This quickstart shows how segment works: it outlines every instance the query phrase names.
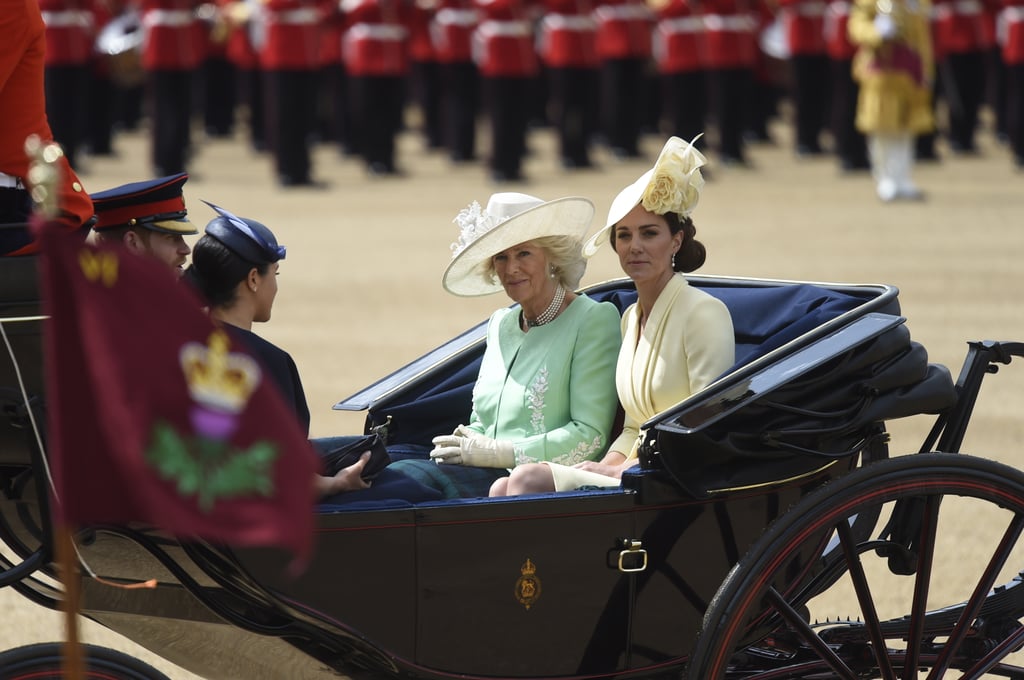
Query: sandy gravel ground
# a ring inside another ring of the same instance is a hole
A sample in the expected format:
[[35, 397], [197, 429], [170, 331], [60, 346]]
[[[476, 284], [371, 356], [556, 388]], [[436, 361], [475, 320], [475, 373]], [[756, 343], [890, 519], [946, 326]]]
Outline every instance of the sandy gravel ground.
[[[442, 156], [426, 154], [418, 136], [412, 131], [401, 138], [400, 158], [408, 176], [385, 180], [366, 178], [359, 163], [323, 146], [315, 152], [315, 175], [330, 184], [326, 190], [280, 190], [272, 181], [270, 158], [252, 154], [240, 140], [203, 142], [185, 191], [193, 219], [201, 227], [213, 214], [198, 199], [205, 199], [269, 224], [289, 250], [281, 271], [280, 292], [272, 321], [257, 330], [292, 353], [301, 371], [312, 413], [313, 435], [358, 432], [363, 416], [333, 411], [332, 404], [486, 317], [504, 298], [459, 299], [445, 294], [439, 283], [455, 233], [452, 216], [474, 198], [483, 204], [494, 189], [479, 166], [451, 167]], [[880, 205], [868, 175], [841, 176], [833, 159], [797, 160], [792, 154], [786, 126], [775, 128], [776, 144], [752, 147], [753, 171], [714, 167], [694, 221], [710, 255], [701, 273], [815, 281], [880, 282], [897, 285], [912, 334], [929, 349], [931, 360], [949, 365], [956, 376], [969, 339], [1024, 340], [1021, 288], [1024, 247], [1024, 176], [1012, 170], [1009, 153], [987, 133], [980, 136], [981, 155], [917, 167], [916, 177], [928, 196], [924, 203]], [[525, 167], [530, 183], [507, 187], [550, 198], [568, 195], [589, 196], [597, 206], [596, 229], [617, 191], [648, 168], [663, 140], [651, 137], [645, 140], [646, 162], [617, 163], [599, 154], [600, 170], [569, 174], [558, 168], [550, 134], [539, 130], [530, 139], [534, 152]], [[965, 450], [1021, 466], [1024, 394], [1012, 369], [992, 395], [982, 395]], [[0, 648], [62, 638], [60, 618], [6, 589], [0, 591]], [[81, 176], [90, 192], [149, 177], [148, 142], [139, 132], [118, 138], [116, 159], [88, 159]], [[178, 680], [196, 677], [157, 658], [121, 637], [88, 622], [84, 626], [85, 640], [135, 653]], [[893, 423], [893, 453], [915, 451], [931, 422]], [[621, 276], [614, 256], [606, 249], [593, 259], [584, 284]], [[965, 536], [975, 531], [966, 516], [960, 529]]]

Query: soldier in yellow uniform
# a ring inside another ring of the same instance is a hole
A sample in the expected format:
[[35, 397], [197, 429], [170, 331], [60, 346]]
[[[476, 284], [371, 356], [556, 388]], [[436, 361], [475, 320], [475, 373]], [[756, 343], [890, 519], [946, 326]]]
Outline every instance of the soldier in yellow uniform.
[[860, 83], [856, 127], [867, 136], [872, 170], [879, 198], [886, 202], [901, 199], [920, 199], [923, 195], [911, 179], [914, 135], [932, 130], [934, 122], [930, 101], [934, 67], [928, 20], [930, 9], [929, 0], [855, 0], [847, 27], [851, 41], [859, 47], [852, 66], [854, 78]]

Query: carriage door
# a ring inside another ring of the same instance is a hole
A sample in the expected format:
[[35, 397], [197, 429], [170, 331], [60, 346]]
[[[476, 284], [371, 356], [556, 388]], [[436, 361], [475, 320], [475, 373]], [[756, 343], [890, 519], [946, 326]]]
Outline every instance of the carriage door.
[[613, 491], [474, 501], [418, 508], [417, 527], [418, 598], [417, 661], [423, 666], [448, 672], [511, 677], [574, 675], [623, 669], [627, 662], [631, 575], [620, 570], [623, 539], [632, 537], [634, 495], [617, 489]]

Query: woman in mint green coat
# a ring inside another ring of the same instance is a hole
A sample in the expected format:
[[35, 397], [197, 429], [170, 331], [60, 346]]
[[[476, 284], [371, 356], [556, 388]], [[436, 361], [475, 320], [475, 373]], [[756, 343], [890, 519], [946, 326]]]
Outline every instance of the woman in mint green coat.
[[595, 210], [588, 199], [572, 197], [546, 201], [517, 192], [492, 195], [485, 210], [475, 202], [455, 218], [462, 232], [442, 281], [447, 291], [460, 296], [486, 295], [503, 290], [516, 305], [496, 310], [488, 323], [486, 347], [473, 393], [473, 410], [455, 432], [434, 437], [431, 461], [399, 460], [390, 467], [441, 490], [447, 497], [487, 495], [492, 482], [500, 484], [510, 469], [522, 463], [548, 461], [569, 465], [600, 458], [607, 449], [616, 408], [615, 364], [620, 342], [620, 315], [613, 304], [596, 302], [574, 292], [586, 268], [581, 247]]

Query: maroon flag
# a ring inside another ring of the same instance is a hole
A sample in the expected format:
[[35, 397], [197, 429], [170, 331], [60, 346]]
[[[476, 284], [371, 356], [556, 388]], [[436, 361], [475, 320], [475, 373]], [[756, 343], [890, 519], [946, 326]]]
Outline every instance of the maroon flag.
[[195, 295], [162, 264], [124, 250], [95, 247], [46, 227], [41, 232], [43, 302], [49, 318], [45, 334], [45, 363], [47, 372], [49, 455], [53, 468], [57, 517], [74, 526], [135, 521], [151, 524], [181, 538], [195, 537], [238, 545], [278, 545], [294, 550], [301, 563], [309, 555], [313, 525], [312, 483], [320, 463], [294, 417], [256, 362], [233, 337], [205, 316]]

